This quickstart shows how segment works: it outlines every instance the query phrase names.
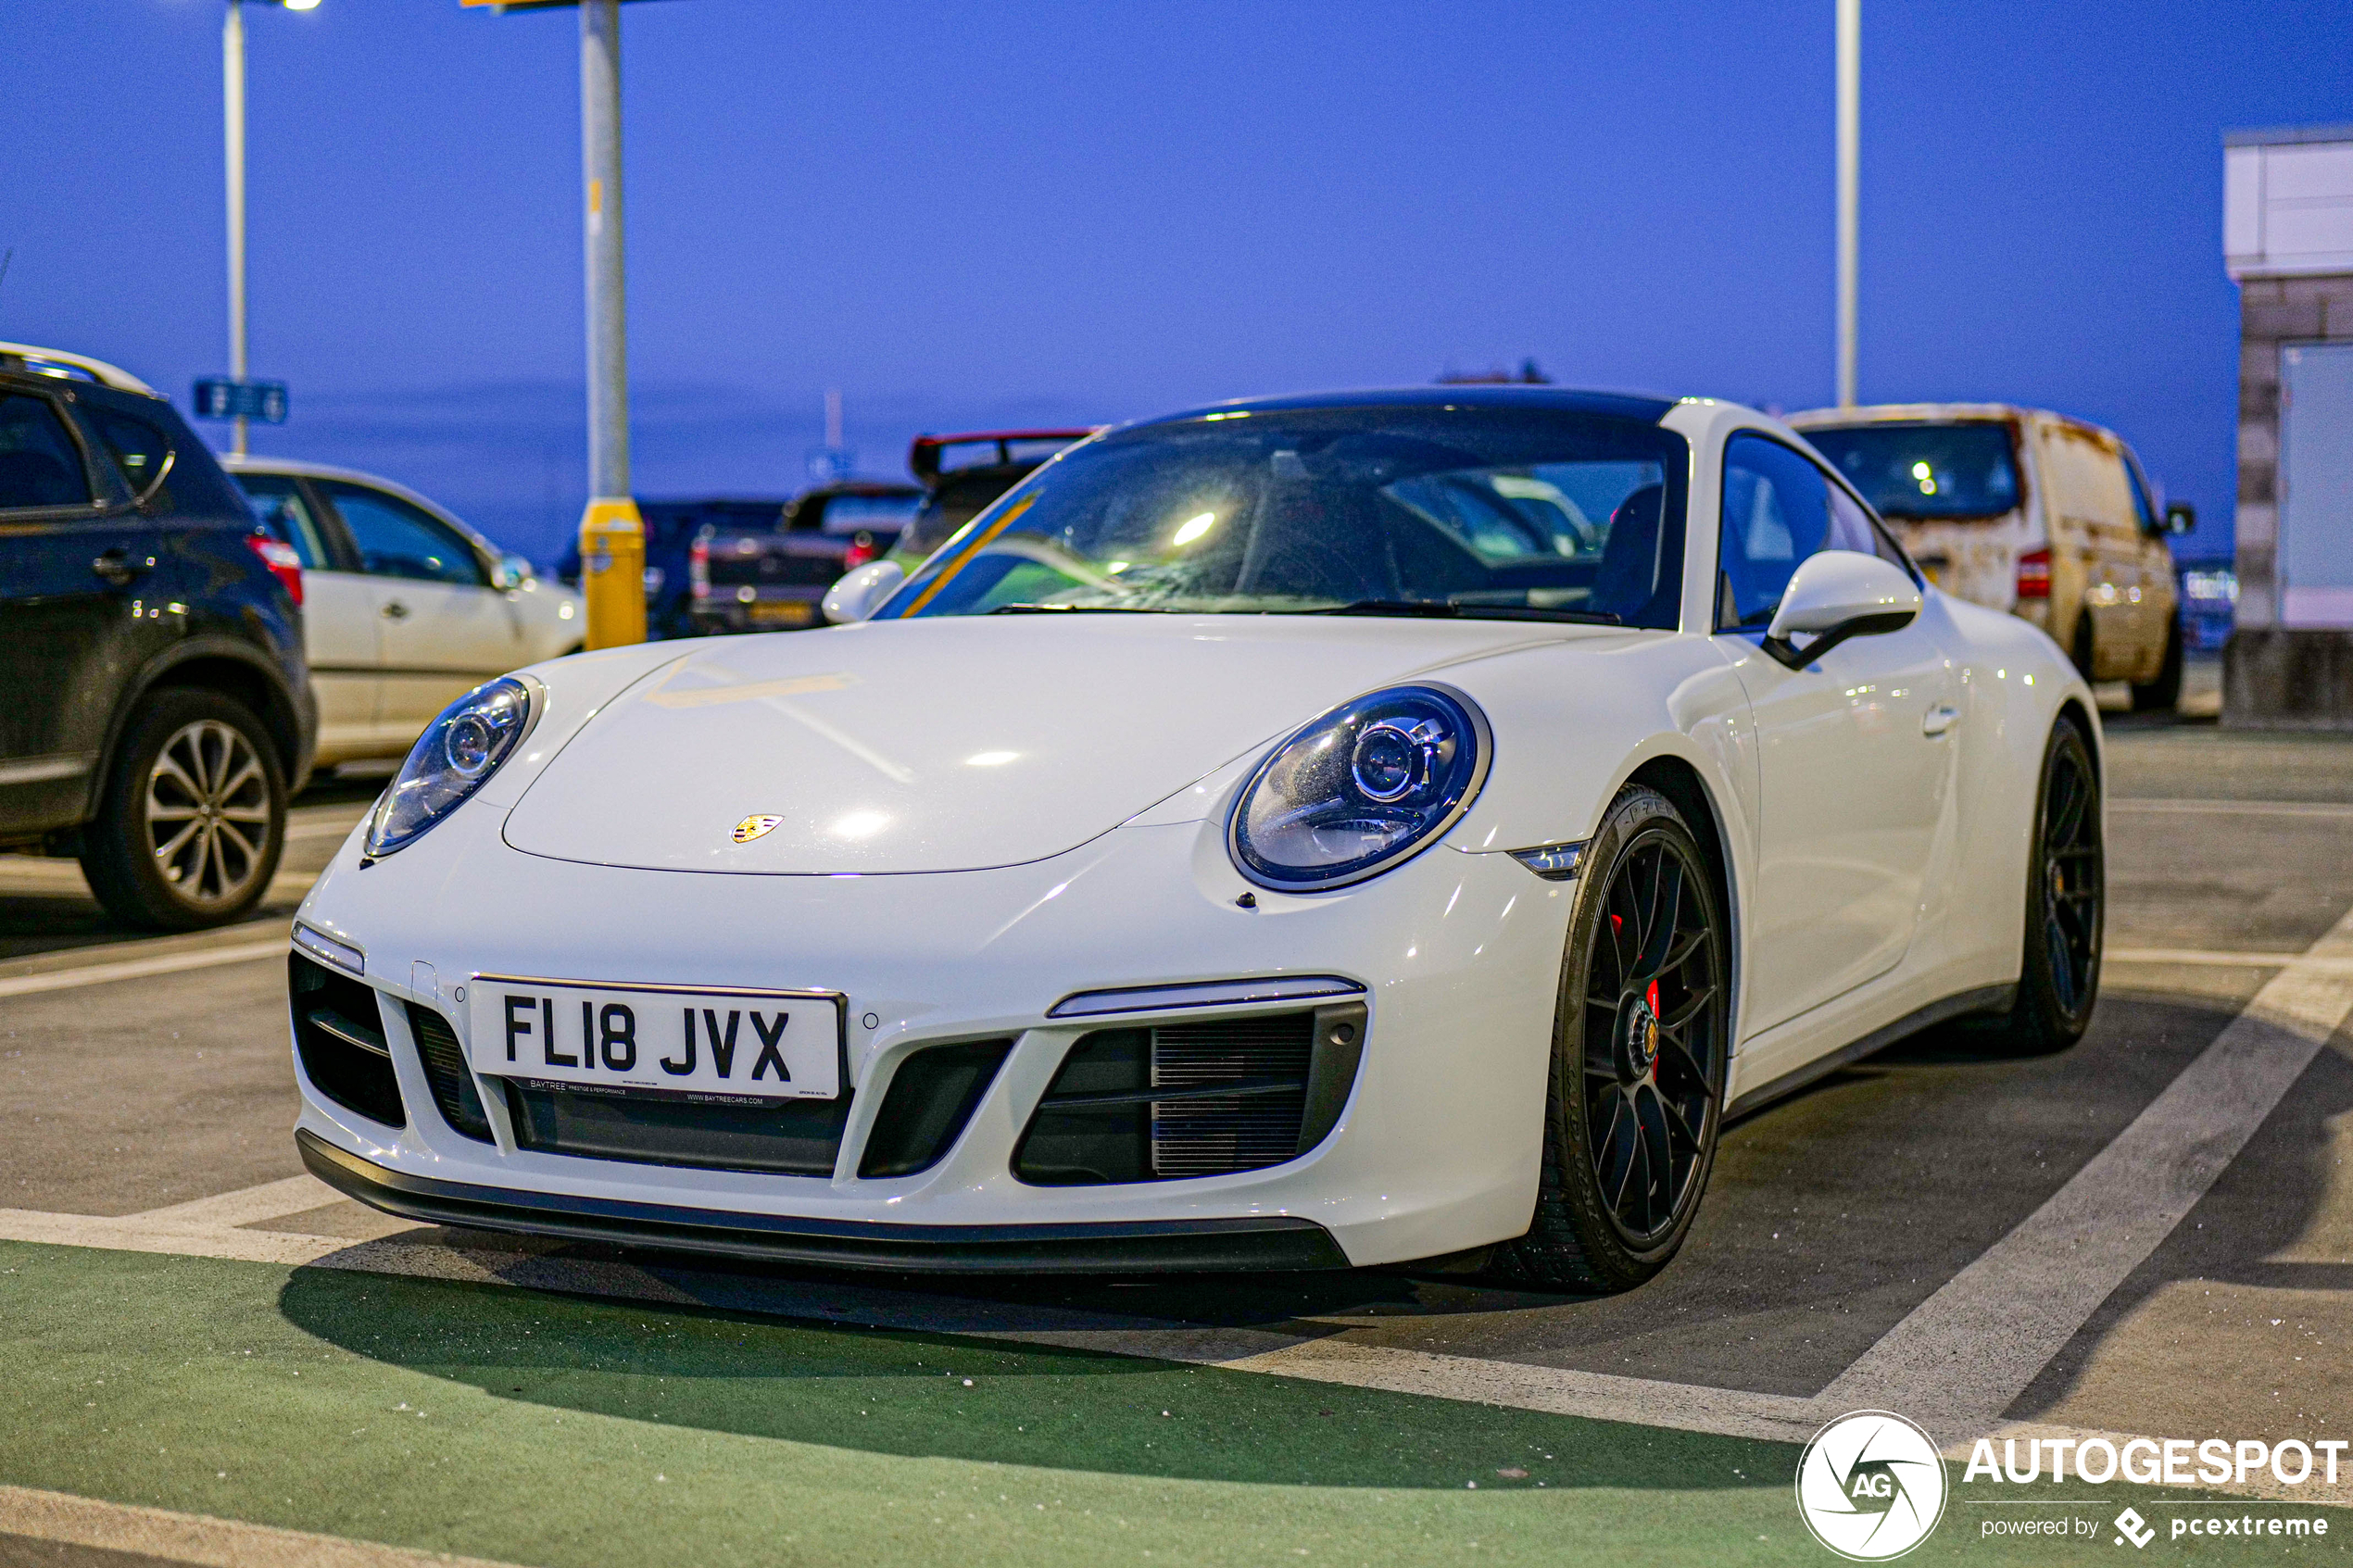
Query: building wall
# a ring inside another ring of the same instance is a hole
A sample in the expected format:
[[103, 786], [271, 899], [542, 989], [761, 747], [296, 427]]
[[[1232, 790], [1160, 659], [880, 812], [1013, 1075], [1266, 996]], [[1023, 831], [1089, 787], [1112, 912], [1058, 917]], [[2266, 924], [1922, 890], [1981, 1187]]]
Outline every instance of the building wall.
[[2334, 276], [2252, 278], [2242, 281], [2242, 326], [2238, 428], [2237, 566], [2239, 587], [2236, 620], [2241, 628], [2278, 625], [2277, 562], [2281, 348], [2284, 344], [2332, 339], [2353, 340], [2353, 271]]

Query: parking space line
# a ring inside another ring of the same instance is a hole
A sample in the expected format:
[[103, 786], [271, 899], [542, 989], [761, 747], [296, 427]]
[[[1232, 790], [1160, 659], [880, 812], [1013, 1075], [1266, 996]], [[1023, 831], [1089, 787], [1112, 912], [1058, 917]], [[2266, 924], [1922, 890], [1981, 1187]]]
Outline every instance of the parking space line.
[[2353, 973], [2353, 958], [2315, 957], [2309, 953], [2164, 948], [2108, 948], [2102, 954], [2105, 960], [2117, 962], [2242, 968], [2284, 968], [2291, 964], [2300, 964], [2312, 973]]
[[1966, 1420], [1998, 1417], [2101, 1305], [2173, 1230], [2240, 1151], [2353, 1010], [2353, 912], [2265, 984], [2238, 1017], [2118, 1136], [2045, 1204], [1888, 1332], [1822, 1392], [1826, 1403], [1896, 1409], [1923, 1421], [1932, 1412]]
[[2168, 813], [2285, 816], [2333, 819], [2353, 818], [2353, 804], [2339, 803], [2158, 797], [2109, 797], [2108, 808], [2111, 814], [2121, 812], [2159, 814]]
[[216, 1568], [416, 1568], [424, 1564], [453, 1564], [459, 1568], [497, 1568], [484, 1560], [403, 1549], [373, 1543], [152, 1508], [112, 1503], [48, 1491], [0, 1484], [0, 1532], [51, 1542]]
[[169, 953], [148, 958], [125, 960], [0, 979], [0, 998], [195, 970], [273, 957], [284, 957], [288, 943], [283, 935], [263, 941]]
[[126, 1218], [132, 1223], [169, 1228], [232, 1228], [302, 1212], [339, 1200], [343, 1195], [314, 1177], [303, 1174], [271, 1183], [141, 1212]]

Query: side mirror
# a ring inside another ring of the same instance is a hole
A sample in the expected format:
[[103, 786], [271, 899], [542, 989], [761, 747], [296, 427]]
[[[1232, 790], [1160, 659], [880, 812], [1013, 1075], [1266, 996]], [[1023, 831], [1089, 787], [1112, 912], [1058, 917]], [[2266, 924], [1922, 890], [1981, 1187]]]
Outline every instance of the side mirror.
[[898, 561], [885, 560], [868, 563], [846, 573], [828, 589], [821, 604], [824, 619], [832, 624], [849, 624], [868, 621], [901, 584], [907, 573]]
[[510, 553], [500, 558], [494, 578], [495, 586], [502, 591], [512, 591], [520, 588], [535, 575], [531, 561], [518, 555]]
[[2170, 502], [2165, 508], [2163, 530], [2167, 534], [2179, 535], [2192, 532], [2196, 526], [2196, 509], [2191, 504], [2184, 502]]
[[[1921, 608], [1922, 595], [1908, 576], [1897, 567], [1873, 555], [1835, 549], [1818, 552], [1801, 564], [1789, 582], [1763, 643], [1764, 652], [1789, 669], [1802, 669], [1838, 644], [1852, 637], [1894, 633], [1912, 623]], [[1790, 642], [1793, 634], [1812, 636], [1802, 650]]]

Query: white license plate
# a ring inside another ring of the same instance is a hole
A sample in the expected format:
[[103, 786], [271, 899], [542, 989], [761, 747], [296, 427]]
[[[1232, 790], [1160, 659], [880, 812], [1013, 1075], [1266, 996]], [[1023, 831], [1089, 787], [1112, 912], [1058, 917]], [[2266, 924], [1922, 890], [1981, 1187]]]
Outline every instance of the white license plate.
[[476, 1071], [506, 1077], [633, 1089], [779, 1098], [835, 1098], [841, 1093], [841, 1000], [830, 994], [598, 985], [477, 974], [468, 984], [472, 1060]]

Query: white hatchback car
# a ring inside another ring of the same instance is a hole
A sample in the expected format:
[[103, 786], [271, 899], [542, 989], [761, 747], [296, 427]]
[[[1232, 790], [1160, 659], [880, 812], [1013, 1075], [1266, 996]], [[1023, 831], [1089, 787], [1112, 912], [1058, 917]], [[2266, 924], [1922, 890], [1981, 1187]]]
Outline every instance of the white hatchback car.
[[500, 673], [579, 649], [585, 620], [578, 594], [535, 575], [528, 560], [508, 554], [422, 495], [388, 481], [354, 470], [280, 458], [221, 457], [221, 465], [250, 498], [265, 526], [299, 554], [305, 576], [305, 641], [320, 714], [316, 759], [321, 766], [361, 759], [402, 757], [451, 699]]
[[1070, 448], [983, 512], [904, 580], [892, 561], [860, 568], [829, 595], [830, 630], [602, 650], [490, 683], [445, 711], [300, 909], [290, 965], [303, 1158], [321, 1179], [393, 1212], [448, 1223], [849, 1265], [1009, 1271], [1342, 1267], [1472, 1254], [1512, 1278], [1585, 1289], [1633, 1286], [1663, 1266], [1688, 1234], [1725, 1119], [1934, 1021], [1972, 1014], [2032, 1049], [2066, 1045], [2084, 1029], [2098, 983], [2103, 892], [2100, 731], [2090, 691], [2043, 632], [1928, 586], [1848, 484], [1786, 427], [1743, 408], [1527, 389], [1451, 387], [1232, 404], [1120, 428]]

